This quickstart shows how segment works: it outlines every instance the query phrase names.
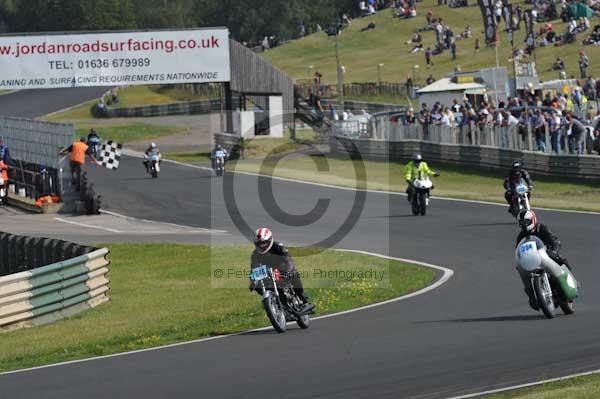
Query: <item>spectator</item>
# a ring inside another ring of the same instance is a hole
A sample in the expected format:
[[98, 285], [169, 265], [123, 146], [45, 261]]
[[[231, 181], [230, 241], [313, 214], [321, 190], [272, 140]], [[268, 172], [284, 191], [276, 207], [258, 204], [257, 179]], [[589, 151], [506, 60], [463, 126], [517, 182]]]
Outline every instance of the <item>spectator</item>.
[[406, 44], [411, 44], [413, 43], [418, 44], [422, 43], [422, 37], [419, 32], [415, 33], [414, 33], [411, 39], [407, 41], [406, 40]]
[[456, 60], [456, 41], [453, 39], [452, 39], [450, 47], [451, 53], [451, 58], [452, 60]]
[[431, 73], [427, 78], [426, 80], [426, 84], [429, 85], [435, 82], [435, 78], [434, 78]]
[[329, 105], [330, 116], [331, 120], [337, 121], [339, 120], [339, 116], [337, 111], [334, 105], [332, 104]]
[[0, 137], [0, 161], [4, 162], [5, 166], [10, 164], [10, 152], [9, 148], [5, 143], [4, 137]]
[[558, 56], [555, 62], [554, 62], [552, 66], [552, 70], [563, 70], [565, 69], [565, 65], [563, 60], [559, 57]]
[[586, 79], [587, 77], [587, 69], [589, 66], [589, 59], [583, 50], [581, 52], [580, 50], [579, 60], [579, 64], [581, 75], [581, 79]]
[[586, 134], [587, 132], [585, 126], [570, 113], [568, 113], [566, 117], [568, 124], [569, 139], [569, 143], [570, 153], [574, 152], [578, 155], [583, 155], [584, 151], [584, 143], [586, 139]]
[[423, 103], [421, 111], [420, 111], [418, 116], [418, 120], [422, 127], [423, 133], [423, 139], [425, 140], [429, 138], [429, 126], [431, 125], [432, 121], [431, 113], [427, 107], [427, 104]]
[[430, 68], [434, 65], [432, 61], [432, 55], [433, 55], [430, 47], [427, 47], [426, 51], [425, 52], [425, 57], [426, 63], [428, 68]]
[[324, 115], [324, 110], [321, 103], [322, 93], [320, 89], [314, 97], [313, 100], [314, 108], [318, 116], [322, 119]]
[[426, 19], [427, 25], [431, 25], [433, 16], [433, 12], [430, 10], [429, 10], [426, 15]]
[[[370, 22], [367, 26], [362, 28], [361, 31], [361, 32], [365, 32], [366, 31], [375, 29], [376, 25], [374, 24], [376, 23]], [[370, 7], [372, 7], [371, 5]]]
[[474, 46], [475, 52], [475, 53], [479, 53], [480, 51], [480, 41], [478, 37], [477, 39], [476, 37]]
[[550, 133], [550, 138], [552, 150], [556, 155], [560, 155], [560, 147], [562, 135], [561, 128], [561, 124], [562, 124], [560, 115], [560, 111], [555, 110], [552, 114], [549, 121]]
[[546, 152], [546, 139], [545, 134], [546, 124], [546, 120], [541, 110], [538, 109], [535, 116], [532, 120], [532, 125], [534, 128], [534, 133], [536, 144], [538, 151]]
[[598, 127], [597, 127], [594, 132], [594, 137], [592, 146], [592, 150], [599, 154], [600, 156], [600, 128]]
[[342, 23], [349, 26], [352, 24], [352, 20], [348, 15], [344, 13], [342, 17]]

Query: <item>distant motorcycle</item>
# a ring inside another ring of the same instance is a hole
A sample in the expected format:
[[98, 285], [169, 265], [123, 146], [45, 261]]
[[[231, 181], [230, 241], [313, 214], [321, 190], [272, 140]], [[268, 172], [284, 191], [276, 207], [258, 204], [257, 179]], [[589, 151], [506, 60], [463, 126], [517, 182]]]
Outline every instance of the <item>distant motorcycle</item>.
[[147, 156], [148, 166], [148, 170], [153, 179], [157, 179], [160, 172], [160, 156], [155, 154], [151, 154], [153, 155]]
[[523, 209], [530, 210], [530, 204], [529, 200], [530, 190], [525, 182], [522, 179], [516, 186], [513, 194], [513, 200], [511, 206], [511, 214], [516, 218]]
[[524, 283], [530, 285], [537, 301], [538, 306], [547, 318], [554, 318], [556, 313], [556, 307], [560, 307], [565, 314], [574, 314], [573, 300], [578, 297], [579, 286], [574, 276], [566, 265], [560, 265], [550, 258], [546, 251], [546, 246], [537, 236], [527, 236], [518, 244], [515, 255], [518, 270]]
[[286, 330], [286, 325], [288, 321], [295, 321], [301, 329], [308, 329], [310, 319], [309, 314], [313, 312], [314, 306], [306, 308], [303, 306], [304, 302], [296, 295], [295, 291], [289, 282], [285, 281], [281, 276], [279, 270], [267, 267], [265, 264], [251, 270], [250, 277], [255, 287], [260, 287], [262, 294], [262, 300], [265, 311], [272, 325], [278, 333], [284, 333]]
[[100, 138], [96, 137], [92, 137], [88, 139], [88, 141], [89, 153], [96, 158], [98, 157], [98, 153], [100, 148], [100, 144], [101, 144]]
[[429, 204], [429, 200], [430, 192], [433, 186], [433, 183], [427, 175], [423, 175], [413, 181], [412, 186], [412, 199], [411, 203], [412, 211], [413, 215], [417, 216], [419, 214], [423, 216], [426, 214], [427, 208]]
[[214, 154], [214, 169], [217, 176], [223, 176], [223, 175], [225, 171], [225, 166], [226, 156], [225, 152], [221, 150], [217, 150]]

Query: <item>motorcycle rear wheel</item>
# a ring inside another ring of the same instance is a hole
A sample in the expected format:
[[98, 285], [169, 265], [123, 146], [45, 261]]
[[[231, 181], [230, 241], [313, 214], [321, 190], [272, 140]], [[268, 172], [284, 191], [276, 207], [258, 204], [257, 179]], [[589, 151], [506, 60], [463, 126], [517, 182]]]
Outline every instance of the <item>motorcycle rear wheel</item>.
[[537, 297], [539, 306], [543, 312], [546, 318], [550, 319], [555, 317], [556, 313], [556, 309], [554, 305], [553, 299], [552, 292], [546, 293], [546, 288], [544, 282], [543, 276], [535, 276], [533, 280], [533, 285], [536, 296]]
[[278, 300], [274, 294], [263, 299], [263, 305], [269, 319], [271, 323], [275, 330], [279, 333], [284, 333], [286, 330], [286, 319], [285, 314], [278, 301]]

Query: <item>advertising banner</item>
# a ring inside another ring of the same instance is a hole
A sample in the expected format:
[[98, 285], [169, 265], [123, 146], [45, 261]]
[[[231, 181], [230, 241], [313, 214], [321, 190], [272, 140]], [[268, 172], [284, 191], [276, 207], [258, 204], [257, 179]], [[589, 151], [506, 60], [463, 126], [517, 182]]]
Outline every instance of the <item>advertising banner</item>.
[[485, 33], [486, 43], [495, 43], [497, 39], [496, 32], [497, 27], [496, 22], [494, 16], [494, 4], [493, 0], [479, 0], [479, 3], [483, 17]]
[[227, 82], [230, 78], [229, 32], [226, 28], [171, 31], [156, 31], [105, 33], [27, 35], [23, 36], [0, 36], [0, 89], [24, 89], [159, 84]]

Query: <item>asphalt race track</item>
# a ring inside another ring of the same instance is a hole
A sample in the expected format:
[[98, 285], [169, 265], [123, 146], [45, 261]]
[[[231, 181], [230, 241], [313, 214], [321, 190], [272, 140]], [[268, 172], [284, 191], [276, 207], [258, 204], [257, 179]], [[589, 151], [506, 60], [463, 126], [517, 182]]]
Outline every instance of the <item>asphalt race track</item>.
[[[538, 216], [562, 238], [564, 255], [570, 260], [583, 287], [581, 298], [576, 303], [576, 315], [548, 320], [530, 309], [513, 264], [514, 240], [518, 231], [515, 223], [504, 207], [434, 199], [427, 217], [412, 217], [405, 197], [370, 192], [353, 208], [356, 192], [273, 180], [273, 199], [269, 199], [267, 187], [259, 186], [258, 177], [243, 175], [221, 179], [211, 177], [210, 172], [164, 162], [159, 181], [148, 178], [138, 159], [125, 158], [118, 173], [89, 167], [90, 178], [103, 196], [104, 208], [139, 218], [223, 230], [238, 238], [245, 233], [238, 216], [230, 217], [224, 198], [224, 186], [236, 194], [238, 209], [248, 226], [271, 225], [277, 237], [293, 244], [311, 245], [332, 236], [338, 238], [337, 248], [352, 248], [433, 263], [455, 270], [453, 278], [436, 290], [414, 298], [342, 316], [315, 321], [307, 332], [294, 327], [285, 334], [263, 331], [163, 349], [0, 376], [0, 398], [157, 398], [174, 397], [239, 398], [243, 397], [318, 398], [443, 398], [597, 369], [600, 362], [600, 293], [594, 284], [600, 277], [597, 261], [600, 257], [597, 238], [600, 215], [539, 211]], [[309, 212], [321, 197], [330, 201], [322, 218], [304, 227], [300, 218], [273, 212], [277, 205], [294, 216]], [[354, 228], [338, 237], [333, 233], [355, 211], [362, 208]], [[223, 238], [215, 238], [213, 243], [218, 245]], [[227, 196], [230, 210], [233, 201]]]

